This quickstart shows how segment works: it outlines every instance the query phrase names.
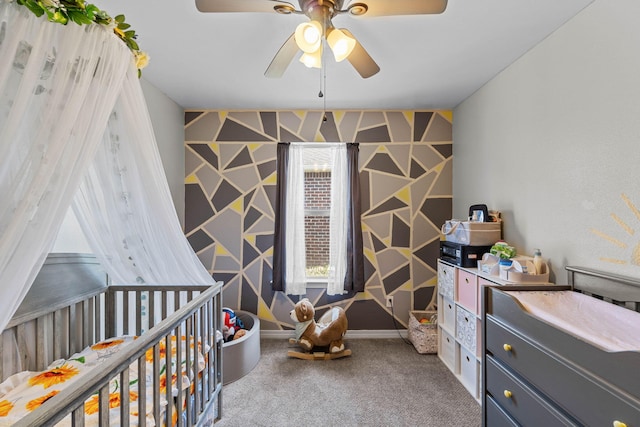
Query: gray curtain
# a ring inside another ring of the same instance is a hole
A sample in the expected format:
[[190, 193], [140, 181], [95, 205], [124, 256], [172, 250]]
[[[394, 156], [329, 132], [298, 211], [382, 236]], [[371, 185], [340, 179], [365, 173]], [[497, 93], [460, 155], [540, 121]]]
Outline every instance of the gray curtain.
[[286, 227], [286, 189], [288, 178], [286, 173], [289, 161], [289, 143], [278, 143], [277, 148], [277, 181], [275, 211], [274, 244], [272, 286], [274, 291], [285, 291], [285, 286], [284, 277], [286, 257], [285, 239]]
[[[346, 293], [363, 292], [365, 283], [364, 276], [363, 247], [361, 219], [361, 199], [358, 163], [359, 145], [355, 143], [348, 143], [347, 150], [349, 197], [347, 251], [347, 270], [344, 283]], [[275, 223], [274, 235], [273, 272], [272, 286], [274, 291], [284, 291], [285, 287], [284, 276], [286, 257], [285, 239], [286, 223], [286, 189], [288, 178], [286, 173], [289, 160], [289, 143], [279, 143], [277, 147], [277, 179]]]
[[363, 292], [365, 284], [364, 273], [363, 250], [363, 243], [361, 221], [361, 194], [358, 164], [359, 144], [350, 142], [347, 146], [347, 153], [349, 189], [350, 196], [349, 200], [347, 246], [347, 270], [345, 280], [345, 291], [350, 292]]

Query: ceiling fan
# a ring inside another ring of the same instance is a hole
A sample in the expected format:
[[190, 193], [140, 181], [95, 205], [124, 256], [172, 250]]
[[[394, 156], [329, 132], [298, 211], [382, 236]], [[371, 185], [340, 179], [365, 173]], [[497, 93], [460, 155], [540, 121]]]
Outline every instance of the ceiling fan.
[[381, 69], [347, 28], [335, 28], [332, 23], [332, 18], [337, 15], [346, 13], [354, 16], [375, 17], [397, 15], [440, 14], [446, 9], [448, 0], [364, 0], [360, 1], [346, 0], [298, 0], [299, 10], [289, 2], [277, 0], [196, 0], [196, 7], [201, 12], [275, 12], [286, 15], [291, 14], [305, 14], [310, 20], [298, 25], [295, 32], [288, 38], [280, 48], [265, 72], [265, 77], [280, 78], [299, 51], [303, 52], [299, 60], [309, 67], [322, 68], [323, 38], [338, 62], [347, 59], [364, 79], [376, 74]]

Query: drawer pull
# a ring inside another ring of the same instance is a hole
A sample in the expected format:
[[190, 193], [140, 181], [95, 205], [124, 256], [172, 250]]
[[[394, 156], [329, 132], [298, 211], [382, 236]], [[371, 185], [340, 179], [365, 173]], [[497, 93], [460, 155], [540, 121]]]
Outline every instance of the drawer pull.
[[626, 423], [616, 420], [613, 423], [613, 427], [627, 427]]
[[468, 285], [469, 283], [469, 278], [465, 278], [465, 281]]
[[503, 347], [504, 350], [508, 352], [512, 350], [512, 346], [509, 344], [504, 344]]
[[512, 392], [509, 390], [504, 390], [504, 392], [503, 392], [505, 397], [510, 399], [512, 396]]

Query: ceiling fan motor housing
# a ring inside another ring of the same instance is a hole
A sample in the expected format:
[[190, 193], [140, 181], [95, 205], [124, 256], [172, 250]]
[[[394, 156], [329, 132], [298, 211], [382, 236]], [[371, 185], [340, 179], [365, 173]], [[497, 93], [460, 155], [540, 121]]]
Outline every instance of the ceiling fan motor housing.
[[339, 12], [342, 0], [298, 0], [302, 11], [310, 20], [314, 20], [320, 22], [325, 29], [329, 27], [331, 19]]

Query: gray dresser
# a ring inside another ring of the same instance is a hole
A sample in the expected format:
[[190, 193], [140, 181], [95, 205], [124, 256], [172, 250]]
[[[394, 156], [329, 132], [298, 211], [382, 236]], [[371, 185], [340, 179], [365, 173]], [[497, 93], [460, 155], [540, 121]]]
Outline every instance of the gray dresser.
[[631, 351], [615, 352], [606, 352], [526, 313], [514, 298], [502, 291], [509, 290], [565, 290], [569, 287], [513, 287], [483, 288], [483, 364], [482, 385], [483, 425], [488, 427], [511, 426], [600, 426], [627, 427], [640, 426], [640, 353]]

